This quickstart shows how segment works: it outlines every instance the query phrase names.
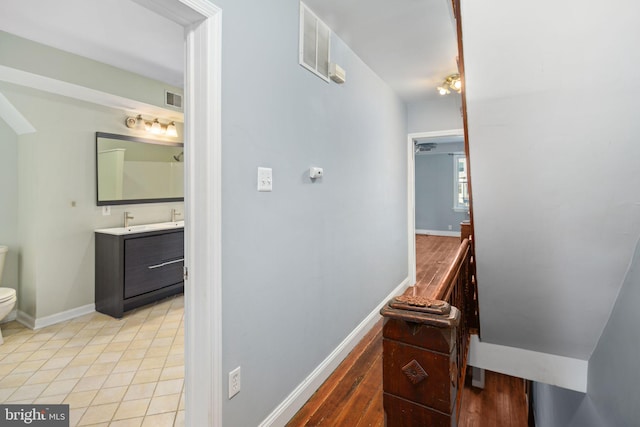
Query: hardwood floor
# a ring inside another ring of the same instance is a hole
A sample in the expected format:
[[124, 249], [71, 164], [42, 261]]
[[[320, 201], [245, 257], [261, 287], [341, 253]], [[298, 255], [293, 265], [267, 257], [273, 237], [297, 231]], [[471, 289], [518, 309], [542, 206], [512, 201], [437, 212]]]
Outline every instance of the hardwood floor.
[[[384, 426], [384, 412], [382, 402], [382, 321], [381, 319], [362, 340], [293, 418], [288, 422], [287, 427], [313, 426], [353, 427]], [[466, 386], [463, 395], [459, 427], [527, 427], [527, 411], [524, 395], [524, 380], [490, 372], [486, 372], [486, 389], [480, 390]], [[429, 287], [438, 283], [458, 248], [459, 239], [451, 237], [425, 236], [418, 235], [416, 239], [417, 265], [417, 275], [418, 281], [415, 291], [421, 294], [429, 292]]]
[[[384, 412], [382, 404], [382, 323], [381, 320], [365, 337], [287, 425], [289, 427], [315, 426], [347, 427], [384, 426]], [[527, 427], [527, 409], [524, 393], [524, 380], [488, 371], [485, 378], [485, 389], [474, 388], [467, 384], [463, 392], [462, 403], [458, 427]]]
[[382, 404], [382, 319], [363, 339], [287, 425], [288, 427], [305, 426], [346, 426], [350, 427], [383, 426], [384, 414]]
[[462, 405], [459, 421], [459, 427], [528, 427], [528, 417], [527, 404], [525, 396], [523, 379], [486, 371], [484, 389], [479, 389], [466, 385], [463, 392]]

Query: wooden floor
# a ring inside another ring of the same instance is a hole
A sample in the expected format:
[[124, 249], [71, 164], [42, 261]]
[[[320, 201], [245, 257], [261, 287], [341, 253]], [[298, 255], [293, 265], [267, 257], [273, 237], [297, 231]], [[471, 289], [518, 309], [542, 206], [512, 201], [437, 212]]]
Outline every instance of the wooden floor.
[[[384, 412], [382, 402], [382, 319], [369, 332], [287, 425], [291, 427], [302, 426], [326, 426], [349, 427], [384, 426]], [[486, 389], [480, 390], [465, 386], [459, 423], [459, 427], [527, 427], [527, 416], [523, 380], [490, 372], [486, 372]], [[428, 236], [417, 236], [417, 276], [421, 288], [437, 282], [446, 269], [446, 262], [454, 255], [460, 240], [455, 238]]]
[[[384, 412], [382, 402], [382, 321], [380, 321], [357, 346], [287, 425], [288, 427], [309, 426], [353, 427], [384, 426]], [[492, 372], [486, 371], [485, 388], [481, 390], [466, 384], [463, 392], [461, 412], [458, 427], [527, 427], [527, 408], [524, 393], [524, 380]]]
[[485, 380], [485, 388], [481, 390], [466, 384], [463, 392], [462, 405], [459, 423], [459, 427], [528, 427], [528, 416], [523, 379], [486, 371]]

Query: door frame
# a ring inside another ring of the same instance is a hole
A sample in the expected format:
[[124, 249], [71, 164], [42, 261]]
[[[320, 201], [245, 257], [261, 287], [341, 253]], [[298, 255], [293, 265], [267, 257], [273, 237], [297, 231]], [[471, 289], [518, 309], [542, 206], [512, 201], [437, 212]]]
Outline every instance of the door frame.
[[434, 138], [448, 136], [464, 136], [464, 129], [454, 129], [435, 131], [409, 133], [407, 139], [407, 203], [408, 225], [407, 229], [408, 233], [408, 277], [413, 286], [416, 282], [416, 269], [415, 214], [415, 153], [414, 140], [419, 139]]
[[185, 366], [185, 426], [222, 427], [222, 338], [221, 211], [222, 188], [221, 183], [221, 9], [208, 0], [133, 0], [143, 6], [185, 27], [185, 142], [184, 146], [185, 178]]

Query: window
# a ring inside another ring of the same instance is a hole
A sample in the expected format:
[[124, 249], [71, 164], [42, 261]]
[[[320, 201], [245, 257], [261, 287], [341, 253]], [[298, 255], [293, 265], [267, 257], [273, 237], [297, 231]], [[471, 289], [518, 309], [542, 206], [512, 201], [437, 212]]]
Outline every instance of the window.
[[456, 211], [467, 211], [469, 208], [469, 204], [468, 181], [466, 157], [460, 153], [453, 156], [454, 162], [454, 204], [453, 209]]
[[331, 31], [328, 26], [317, 17], [302, 1], [300, 4], [300, 28], [299, 51], [299, 63], [322, 79], [328, 82], [329, 80], [330, 45]]

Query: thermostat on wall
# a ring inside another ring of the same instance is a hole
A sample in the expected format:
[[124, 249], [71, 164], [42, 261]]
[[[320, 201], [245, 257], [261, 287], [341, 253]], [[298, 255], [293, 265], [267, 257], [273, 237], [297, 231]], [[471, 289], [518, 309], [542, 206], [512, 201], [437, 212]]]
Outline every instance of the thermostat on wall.
[[329, 70], [329, 77], [335, 82], [339, 84], [345, 83], [346, 81], [346, 74], [345, 70], [335, 63], [330, 63]]

